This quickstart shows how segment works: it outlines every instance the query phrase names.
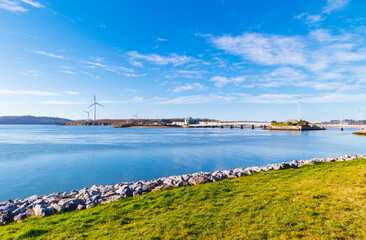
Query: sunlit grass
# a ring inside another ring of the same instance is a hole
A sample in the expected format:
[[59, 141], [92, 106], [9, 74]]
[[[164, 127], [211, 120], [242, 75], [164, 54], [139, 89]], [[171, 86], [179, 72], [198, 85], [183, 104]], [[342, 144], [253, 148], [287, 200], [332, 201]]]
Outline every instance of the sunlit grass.
[[366, 239], [366, 160], [356, 160], [354, 161], [318, 164], [302, 167], [298, 169], [290, 169], [260, 173], [236, 179], [232, 179], [190, 187], [167, 189], [135, 198], [131, 198], [85, 210], [56, 215], [41, 219], [31, 218], [22, 222], [0, 227], [0, 239], [26, 239], [30, 238], [49, 239], [87, 238], [96, 239], [262, 239], [271, 238], [286, 239], [297, 238], [320, 239], [347, 239], [351, 238]]

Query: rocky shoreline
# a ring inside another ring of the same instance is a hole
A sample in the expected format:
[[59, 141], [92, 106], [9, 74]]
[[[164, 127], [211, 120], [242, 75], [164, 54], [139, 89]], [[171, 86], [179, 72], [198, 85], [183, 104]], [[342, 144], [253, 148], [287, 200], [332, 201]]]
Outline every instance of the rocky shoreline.
[[25, 199], [10, 200], [0, 203], [0, 226], [14, 221], [18, 222], [32, 216], [45, 217], [60, 212], [66, 212], [94, 207], [100, 204], [113, 202], [123, 198], [140, 196], [140, 195], [159, 190], [165, 187], [178, 187], [202, 184], [208, 182], [214, 182], [229, 178], [236, 178], [258, 172], [288, 168], [297, 168], [305, 165], [322, 162], [348, 161], [362, 158], [366, 158], [366, 154], [362, 155], [347, 155], [342, 157], [320, 158], [316, 158], [308, 160], [292, 161], [275, 164], [271, 164], [264, 166], [258, 166], [245, 168], [237, 168], [233, 170], [229, 170], [210, 172], [201, 172], [160, 178], [148, 181], [128, 182], [122, 182], [115, 185], [109, 185], [103, 186], [99, 185], [95, 185], [90, 188], [86, 188], [79, 190], [73, 190], [69, 193], [65, 192], [59, 193], [54, 193], [47, 195], [34, 195]]

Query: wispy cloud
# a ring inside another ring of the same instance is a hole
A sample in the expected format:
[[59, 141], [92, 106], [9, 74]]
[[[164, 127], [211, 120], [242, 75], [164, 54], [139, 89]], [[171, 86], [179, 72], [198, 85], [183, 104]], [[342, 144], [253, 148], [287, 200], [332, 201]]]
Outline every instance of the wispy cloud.
[[327, 4], [324, 7], [322, 13], [326, 13], [328, 14], [337, 10], [343, 9], [343, 8], [347, 6], [350, 1], [351, 0], [327, 0]]
[[224, 96], [212, 94], [209, 95], [195, 95], [179, 97], [171, 99], [163, 100], [159, 100], [154, 103], [159, 104], [174, 104], [172, 105], [179, 104], [192, 104], [207, 103], [218, 102], [223, 103], [232, 101], [232, 97], [228, 96]]
[[237, 94], [238, 96], [237, 101], [244, 103], [262, 103], [281, 104], [285, 104], [296, 103], [298, 100], [299, 95], [293, 94], [263, 94], [255, 96], [256, 95], [242, 94]]
[[180, 86], [177, 87], [173, 89], [173, 92], [177, 93], [180, 92], [190, 90], [196, 90], [200, 91], [206, 89], [202, 84], [198, 83], [191, 83], [193, 84], [188, 84]]
[[66, 58], [66, 57], [62, 55], [58, 55], [53, 53], [45, 52], [46, 51], [31, 50], [31, 52], [42, 55], [54, 58], [60, 59], [64, 59], [65, 60], [69, 58]]
[[244, 58], [259, 64], [266, 65], [274, 65], [287, 64], [304, 65], [306, 61], [303, 54], [304, 45], [300, 37], [294, 36], [288, 36], [272, 35], [256, 33], [244, 33], [243, 35], [235, 37], [229, 35], [220, 37], [213, 37], [211, 40], [216, 47], [226, 51], [229, 53], [241, 56]]
[[168, 72], [165, 76], [164, 74], [164, 78], [182, 78], [195, 79], [202, 78], [204, 73], [208, 72], [204, 70], [172, 70], [174, 71]]
[[142, 62], [141, 62], [134, 60], [129, 61], [131, 62], [131, 64], [137, 67], [138, 67], [142, 68], [143, 66]]
[[310, 24], [312, 24], [320, 22], [326, 19], [327, 15], [328, 15], [335, 11], [342, 9], [346, 7], [350, 1], [351, 0], [327, 0], [327, 4], [323, 7], [321, 13], [315, 14], [303, 13], [294, 17], [295, 18], [303, 20], [307, 23]]
[[64, 93], [70, 95], [79, 95], [79, 93], [74, 91], [68, 90], [69, 91], [65, 91]]
[[0, 89], [0, 94], [18, 95], [27, 95], [44, 96], [61, 96], [61, 94], [53, 92], [43, 91], [25, 90], [16, 90]]
[[20, 75], [27, 76], [39, 77], [40, 75], [39, 71], [33, 70], [27, 70], [29, 71], [25, 71], [19, 72]]
[[29, 10], [19, 5], [19, 2], [11, 0], [0, 0], [0, 9], [3, 9], [12, 12], [17, 13], [22, 12], [26, 12]]
[[44, 8], [45, 6], [38, 2], [31, 0], [20, 0], [23, 2], [37, 8]]
[[65, 70], [61, 71], [61, 72], [69, 74], [76, 75], [76, 73], [69, 70]]
[[236, 85], [241, 83], [244, 82], [246, 78], [243, 76], [229, 78], [220, 76], [215, 76], [210, 78], [210, 81], [215, 82], [215, 86], [216, 86], [220, 88], [229, 83], [232, 83]]
[[130, 77], [139, 77], [146, 76], [146, 74], [140, 74], [128, 73], [124, 73], [125, 76]]
[[139, 59], [143, 60], [159, 65], [166, 65], [171, 64], [175, 66], [182, 65], [190, 62], [194, 59], [193, 58], [185, 56], [186, 55], [181, 56], [177, 54], [173, 53], [168, 56], [164, 56], [156, 54], [141, 54], [136, 51], [131, 51], [127, 53], [133, 60], [135, 59]]
[[74, 101], [61, 101], [50, 100], [46, 101], [40, 102], [41, 104], [54, 105], [78, 105], [89, 104], [88, 102]]
[[330, 65], [335, 64], [339, 64], [343, 65], [347, 62], [354, 62], [366, 60], [366, 49], [363, 45], [359, 43], [363, 37], [348, 33], [336, 35], [332, 35], [330, 30], [320, 29], [310, 32], [308, 36], [283, 36], [274, 34], [248, 33], [236, 37], [227, 35], [219, 37], [213, 37], [211, 40], [216, 48], [224, 50], [228, 53], [239, 56], [254, 63], [265, 66], [269, 66], [280, 65], [285, 66], [287, 65], [306, 68], [311, 71], [318, 71], [326, 69]]
[[131, 99], [119, 101], [111, 100], [103, 100], [99, 101], [100, 103], [115, 104], [116, 104], [133, 103], [134, 101], [134, 103], [148, 101], [143, 98], [139, 96], [136, 96], [132, 98]]
[[82, 73], [90, 77], [92, 77], [98, 79], [100, 78], [100, 76], [94, 75], [84, 71]]
[[125, 72], [134, 72], [134, 70], [132, 69], [121, 66], [118, 66], [110, 64], [104, 63], [104, 59], [102, 58], [92, 58], [91, 57], [92, 61], [85, 61], [86, 64], [88, 64], [88, 67], [93, 68], [100, 68], [106, 71], [120, 73], [120, 71]]
[[157, 40], [157, 41], [161, 41], [161, 42], [165, 41], [169, 41], [166, 39], [158, 37]]

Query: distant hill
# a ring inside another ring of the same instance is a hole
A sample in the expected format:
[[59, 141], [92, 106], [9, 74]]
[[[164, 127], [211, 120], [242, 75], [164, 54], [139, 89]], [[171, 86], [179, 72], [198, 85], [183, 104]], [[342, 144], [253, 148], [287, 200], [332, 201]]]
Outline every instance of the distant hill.
[[27, 115], [29, 116], [6, 116], [0, 117], [0, 124], [60, 124], [65, 123], [70, 121], [72, 120], [62, 118], [52, 117], [41, 117], [31, 116]]

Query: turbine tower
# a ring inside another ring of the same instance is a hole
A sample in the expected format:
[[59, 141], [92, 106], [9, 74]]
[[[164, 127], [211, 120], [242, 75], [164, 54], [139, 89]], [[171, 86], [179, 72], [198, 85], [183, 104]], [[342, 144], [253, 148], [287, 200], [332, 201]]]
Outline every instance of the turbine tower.
[[86, 111], [84, 110], [83, 112], [87, 113], [88, 116], [87, 121], [91, 120], [90, 119], [90, 113], [92, 110], [92, 109], [88, 111]]
[[96, 97], [94, 93], [94, 103], [89, 106], [88, 108], [92, 107], [93, 105], [94, 107], [94, 121], [96, 121], [96, 109], [97, 105], [102, 106], [100, 107], [104, 107], [104, 106], [100, 104], [96, 101]]
[[299, 121], [302, 120], [302, 108], [301, 103], [302, 105], [302, 100], [300, 96], [298, 100], [299, 106], [299, 111], [298, 109], [299, 113], [298, 111], [299, 116], [297, 117], [299, 117]]

